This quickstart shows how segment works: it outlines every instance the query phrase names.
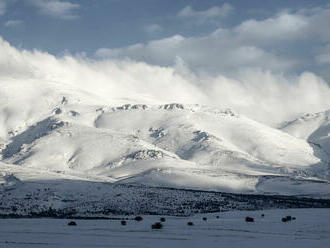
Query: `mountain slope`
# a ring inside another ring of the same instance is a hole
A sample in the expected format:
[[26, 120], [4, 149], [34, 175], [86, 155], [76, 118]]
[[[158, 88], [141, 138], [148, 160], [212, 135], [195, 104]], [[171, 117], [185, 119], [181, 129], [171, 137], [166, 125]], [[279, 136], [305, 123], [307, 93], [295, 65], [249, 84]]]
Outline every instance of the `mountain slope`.
[[282, 124], [280, 128], [282, 131], [286, 132], [295, 137], [303, 139], [307, 141], [312, 145], [316, 147], [322, 152], [322, 159], [325, 161], [329, 161], [330, 149], [330, 109], [328, 111], [310, 114], [306, 114], [296, 119]]
[[[191, 160], [209, 165], [215, 165], [222, 160], [228, 158], [224, 165], [234, 160], [245, 160], [269, 166], [283, 166], [289, 168], [302, 167], [317, 163], [320, 161], [313, 155], [313, 151], [309, 145], [299, 139], [295, 139], [290, 136], [244, 117], [234, 113], [230, 110], [222, 110], [195, 105], [168, 104], [166, 105], [139, 108], [135, 105], [125, 105], [125, 107], [115, 108], [100, 115], [95, 122], [95, 127], [119, 130], [123, 132], [133, 133], [139, 137], [176, 154], [183, 159]], [[216, 159], [211, 160], [213, 150], [229, 151], [228, 153], [216, 154]]]
[[[142, 184], [156, 186], [202, 189], [242, 193], [297, 194], [303, 195], [322, 194], [328, 190], [329, 169], [324, 156], [306, 141], [252, 120], [229, 109], [216, 108], [199, 105], [171, 103], [163, 104], [142, 95], [137, 97], [129, 93], [126, 98], [107, 97], [107, 94], [95, 94], [71, 84], [63, 82], [8, 78], [0, 80], [0, 149], [1, 161], [9, 165], [15, 164], [22, 168], [38, 171], [41, 179], [46, 173], [83, 180], [117, 183]], [[320, 184], [319, 191], [313, 186]], [[25, 176], [19, 180], [24, 180], [29, 176]], [[16, 168], [13, 175], [18, 173]]]

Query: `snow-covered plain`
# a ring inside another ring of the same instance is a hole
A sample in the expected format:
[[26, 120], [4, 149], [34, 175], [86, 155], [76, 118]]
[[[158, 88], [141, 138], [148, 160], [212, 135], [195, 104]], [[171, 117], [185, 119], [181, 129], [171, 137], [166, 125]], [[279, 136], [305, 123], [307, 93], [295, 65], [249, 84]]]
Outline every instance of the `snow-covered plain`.
[[[192, 217], [177, 217], [165, 216], [166, 221], [162, 230], [152, 230], [150, 225], [160, 220], [160, 216], [143, 216], [144, 220], [140, 222], [133, 220], [127, 220], [127, 226], [122, 226], [119, 220], [75, 220], [78, 226], [67, 226], [69, 220], [65, 219], [0, 219], [0, 247], [57, 247], [62, 248], [71, 247], [141, 247], [145, 248], [150, 247], [227, 247], [267, 247], [271, 248], [286, 247], [298, 247], [302, 248], [319, 247], [330, 247], [330, 209], [290, 209], [288, 210], [246, 211], [225, 212], [190, 216]], [[280, 219], [288, 215], [295, 216], [296, 220], [284, 223]], [[245, 223], [245, 216], [254, 217], [255, 223]], [[194, 222], [194, 226], [187, 226], [188, 221]], [[131, 218], [135, 216], [125, 216], [123, 218]], [[207, 217], [207, 221], [203, 221], [202, 217]], [[266, 215], [261, 218], [261, 214]]]

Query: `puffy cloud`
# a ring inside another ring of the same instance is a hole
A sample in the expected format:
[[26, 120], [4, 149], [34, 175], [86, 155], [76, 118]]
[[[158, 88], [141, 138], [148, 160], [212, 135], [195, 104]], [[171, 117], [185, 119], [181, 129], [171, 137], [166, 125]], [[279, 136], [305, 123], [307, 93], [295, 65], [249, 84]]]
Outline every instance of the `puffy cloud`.
[[203, 37], [186, 38], [179, 35], [159, 40], [155, 40], [145, 44], [137, 44], [123, 48], [115, 49], [100, 49], [96, 51], [96, 56], [102, 58], [116, 58], [114, 59], [126, 58], [164, 66], [168, 66], [173, 65], [177, 56], [181, 57], [194, 71], [221, 72], [231, 72], [235, 71], [237, 67], [259, 67], [276, 71], [285, 71], [294, 66], [297, 62], [286, 58], [282, 58], [263, 49], [256, 46], [235, 41], [231, 34], [226, 31], [220, 34], [219, 32]]
[[22, 24], [24, 22], [20, 20], [7, 20], [9, 21], [5, 22], [4, 26], [7, 27], [14, 27]]
[[329, 24], [330, 20], [330, 4], [327, 5], [322, 7], [318, 7], [310, 9], [302, 9], [300, 10], [295, 14], [304, 16], [308, 21], [308, 28], [304, 31], [306, 31], [305, 36], [306, 38], [315, 39], [319, 39], [323, 41], [330, 41], [330, 32], [327, 31], [328, 29]]
[[309, 26], [309, 20], [304, 16], [283, 12], [278, 14], [274, 17], [263, 20], [248, 20], [244, 22], [232, 30], [233, 35], [240, 39], [251, 42], [258, 42], [258, 43], [266, 41], [272, 43], [280, 41], [291, 40], [297, 39], [297, 37], [301, 37]]
[[[175, 59], [175, 67], [165, 67], [127, 60], [108, 60], [95, 61], [81, 57], [66, 56], [58, 58], [46, 53], [38, 51], [21, 51], [11, 46], [8, 42], [0, 40], [0, 88], [6, 90], [14, 82], [22, 84], [22, 88], [27, 88], [30, 83], [38, 82], [38, 89], [50, 93], [52, 89], [47, 90], [49, 86], [55, 84], [57, 89], [68, 89], [76, 95], [83, 91], [106, 105], [132, 102], [157, 104], [173, 102], [205, 104], [222, 108], [231, 108], [252, 118], [272, 125], [295, 117], [304, 112], [316, 112], [325, 110], [330, 108], [330, 90], [326, 82], [313, 73], [307, 72], [290, 76], [261, 69], [253, 68], [241, 68], [236, 71], [235, 76], [230, 76], [219, 73], [215, 76], [209, 74], [201, 75], [196, 75], [179, 55]], [[163, 41], [167, 47], [174, 47], [186, 39], [179, 36], [167, 41]], [[31, 91], [36, 93], [36, 88], [31, 87]], [[166, 58], [166, 51], [161, 55]], [[33, 94], [30, 101], [36, 98]], [[28, 93], [22, 96], [30, 97]], [[41, 102], [38, 98], [35, 102]]]
[[226, 77], [222, 75], [212, 78], [208, 78], [200, 84], [207, 84], [207, 94], [216, 104], [236, 109], [241, 113], [245, 114], [252, 118], [266, 123], [275, 126], [279, 123], [285, 120], [289, 120], [304, 113], [310, 113], [323, 111], [330, 108], [330, 88], [324, 80], [312, 73], [308, 72], [304, 72], [299, 75], [287, 76], [257, 69], [250, 69], [246, 70], [242, 70], [238, 72], [236, 78]]
[[329, 44], [325, 46], [320, 49], [320, 51], [315, 57], [316, 62], [320, 64], [329, 64], [330, 62], [330, 44]]
[[269, 18], [261, 20], [248, 20], [234, 27], [218, 29], [208, 35], [197, 37], [187, 37], [176, 35], [142, 44], [138, 44], [116, 49], [105, 48], [97, 50], [96, 55], [100, 60], [93, 61], [83, 56], [75, 57], [68, 55], [58, 58], [40, 51], [20, 51], [0, 39], [0, 84], [3, 78], [14, 78], [25, 83], [31, 78], [38, 81], [41, 85], [45, 82], [56, 82], [68, 88], [79, 89], [104, 100], [105, 103], [112, 102], [133, 101], [143, 103], [165, 103], [170, 102], [197, 103], [220, 107], [228, 107], [257, 120], [273, 125], [292, 118], [301, 113], [322, 111], [330, 108], [330, 89], [326, 82], [314, 73], [305, 71], [304, 63], [316, 62], [315, 65], [326, 67], [330, 61], [329, 57], [330, 51], [329, 43], [330, 39], [327, 27], [330, 20], [330, 10], [324, 7], [293, 12], [281, 12]]
[[146, 32], [152, 34], [152, 33], [156, 33], [161, 32], [163, 28], [158, 24], [152, 24], [145, 26], [144, 29]]
[[78, 18], [78, 15], [73, 12], [78, 9], [81, 5], [65, 1], [55, 0], [29, 0], [30, 3], [34, 6], [38, 8], [41, 14], [53, 17], [54, 18], [65, 19], [65, 20]]
[[234, 8], [233, 6], [227, 3], [224, 3], [221, 7], [215, 6], [210, 8], [206, 10], [202, 10], [198, 11], [199, 10], [194, 10], [191, 6], [187, 6], [180, 11], [177, 15], [178, 17], [183, 18], [196, 18], [200, 20], [201, 21], [205, 21], [213, 18], [224, 17], [228, 16], [233, 10]]
[[[314, 67], [316, 66], [311, 64], [311, 57], [315, 57], [318, 62], [327, 61], [327, 55], [315, 55], [316, 48], [321, 44], [330, 40], [330, 33], [325, 31], [330, 21], [330, 6], [321, 8], [299, 10], [294, 12], [284, 11], [277, 13], [273, 16], [262, 20], [247, 20], [236, 26], [229, 28], [219, 28], [212, 33], [204, 36], [196, 37], [184, 37], [180, 35], [176, 35], [158, 40], [154, 40], [144, 44], [138, 44], [116, 49], [110, 49], [104, 48], [97, 50], [96, 55], [97, 57], [118, 59], [123, 58], [134, 60], [142, 61], [163, 66], [173, 65], [177, 57], [180, 57], [187, 65], [191, 69], [196, 72], [220, 73], [224, 73], [228, 75], [234, 75], [237, 70], [241, 68], [259, 68], [276, 72], [300, 72], [309, 66]], [[202, 13], [194, 11], [189, 7], [179, 15], [185, 16], [202, 15]], [[209, 16], [216, 15], [214, 11], [210, 11]]]

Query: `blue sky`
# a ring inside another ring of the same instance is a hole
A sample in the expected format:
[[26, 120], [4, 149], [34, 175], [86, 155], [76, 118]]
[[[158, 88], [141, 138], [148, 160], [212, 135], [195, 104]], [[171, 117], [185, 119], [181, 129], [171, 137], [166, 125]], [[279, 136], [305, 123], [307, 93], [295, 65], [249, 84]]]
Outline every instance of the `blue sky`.
[[[120, 47], [179, 34], [185, 36], [194, 36], [205, 35], [220, 27], [230, 27], [248, 19], [260, 19], [265, 18], [283, 9], [295, 9], [318, 6], [327, 2], [323, 0], [295, 0], [267, 0], [261, 1], [257, 0], [235, 1], [203, 0], [101, 0], [60, 1], [72, 3], [75, 7], [68, 6], [66, 11], [60, 11], [54, 14], [42, 10], [43, 7], [32, 2], [48, 2], [44, 0], [35, 1], [31, 0], [0, 0], [6, 4], [6, 11], [2, 14], [0, 30], [2, 37], [14, 45], [30, 49], [35, 48], [45, 50], [55, 54], [65, 50], [76, 52], [85, 51], [92, 52], [101, 47]], [[215, 17], [213, 22], [206, 22], [199, 25], [195, 23], [193, 19], [177, 18], [178, 13], [184, 8], [190, 6], [196, 11], [204, 11], [214, 7], [222, 7], [225, 2], [229, 4], [235, 9], [225, 17]], [[146, 31], [147, 26], [155, 24], [161, 26], [160, 30], [155, 30], [151, 32]], [[4, 25], [9, 21], [17, 21], [17, 25], [9, 26]]]
[[244, 0], [223, 1], [215, 0], [84, 0], [79, 1], [69, 0], [0, 0], [0, 36], [16, 47], [23, 49], [38, 49], [58, 56], [68, 52], [72, 54], [83, 53], [92, 58], [127, 58], [164, 66], [180, 63], [186, 64], [190, 69], [210, 72], [233, 73], [237, 68], [256, 67], [277, 72], [294, 73], [309, 70], [330, 79], [329, 69], [330, 57], [330, 31], [327, 23], [330, 23], [330, 6], [326, 0]]

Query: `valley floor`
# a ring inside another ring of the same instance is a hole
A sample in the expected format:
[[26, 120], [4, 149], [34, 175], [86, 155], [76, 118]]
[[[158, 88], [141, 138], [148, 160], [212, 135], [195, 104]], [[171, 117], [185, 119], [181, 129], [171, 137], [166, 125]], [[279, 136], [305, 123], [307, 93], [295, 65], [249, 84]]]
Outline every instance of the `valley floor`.
[[[69, 247], [176, 247], [265, 247], [269, 248], [274, 247], [330, 247], [330, 209], [278, 209], [276, 210], [254, 211], [235, 211], [207, 214], [200, 214], [189, 217], [167, 217], [162, 230], [152, 230], [151, 225], [162, 217], [157, 215], [151, 216], [143, 216], [143, 221], [128, 220], [126, 226], [122, 226], [119, 220], [75, 220], [78, 226], [67, 226], [69, 219], [49, 219], [45, 218], [19, 219], [0, 219], [0, 247], [59, 247], [63, 248]], [[281, 218], [289, 214], [297, 218], [293, 221], [282, 223]], [[253, 217], [255, 222], [250, 224], [245, 222], [245, 216]], [[188, 221], [194, 222], [194, 226], [187, 226]], [[206, 221], [201, 219], [207, 217]], [[261, 214], [266, 215], [261, 218]]]

